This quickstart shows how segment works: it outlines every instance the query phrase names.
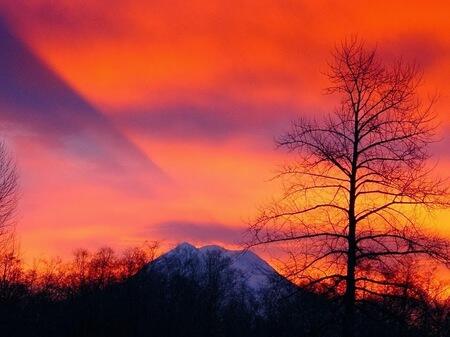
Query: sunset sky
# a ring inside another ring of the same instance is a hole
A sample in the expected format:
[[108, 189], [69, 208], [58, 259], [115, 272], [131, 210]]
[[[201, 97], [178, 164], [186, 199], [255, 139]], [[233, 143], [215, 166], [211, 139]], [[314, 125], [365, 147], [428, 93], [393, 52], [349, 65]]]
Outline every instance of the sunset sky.
[[[93, 248], [108, 245], [119, 248], [149, 240], [161, 240], [167, 246], [179, 241], [189, 241], [197, 244], [212, 243], [234, 246], [241, 241], [241, 233], [258, 209], [276, 193], [276, 184], [269, 181], [287, 155], [275, 150], [273, 139], [289, 126], [289, 122], [297, 116], [321, 116], [333, 107], [336, 98], [323, 95], [327, 83], [324, 74], [331, 51], [340, 40], [353, 35], [365, 38], [387, 61], [401, 56], [406, 60], [417, 62], [424, 71], [423, 95], [439, 93], [439, 100], [435, 107], [441, 119], [440, 143], [432, 147], [439, 170], [445, 177], [450, 169], [450, 3], [446, 1], [377, 1], [362, 5], [362, 1], [222, 1], [26, 0], [0, 0], [0, 101], [1, 135], [6, 138], [19, 168], [21, 197], [17, 218], [17, 228], [24, 257], [68, 255], [77, 247]], [[450, 216], [450, 212], [437, 214], [432, 225], [450, 238]]]

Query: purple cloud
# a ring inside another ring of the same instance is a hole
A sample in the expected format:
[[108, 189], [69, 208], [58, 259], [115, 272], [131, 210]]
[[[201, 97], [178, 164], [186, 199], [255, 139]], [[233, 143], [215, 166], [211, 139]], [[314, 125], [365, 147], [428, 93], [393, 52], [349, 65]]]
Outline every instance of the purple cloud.
[[223, 243], [234, 244], [239, 244], [242, 240], [242, 235], [244, 232], [244, 228], [237, 228], [218, 223], [197, 223], [185, 221], [167, 221], [152, 226], [145, 231], [145, 235], [156, 235], [160, 237], [170, 237], [171, 240], [182, 241], [190, 240], [193, 241], [198, 241], [205, 243], [218, 241]]
[[435, 37], [431, 35], [421, 34], [412, 34], [401, 35], [393, 39], [387, 40], [383, 42], [383, 46], [379, 50], [386, 59], [395, 59], [401, 56], [405, 60], [409, 62], [416, 62], [421, 67], [425, 69], [433, 66], [439, 62], [446, 53], [444, 51], [444, 47], [440, 41]]
[[117, 114], [114, 121], [122, 126], [140, 134], [144, 134], [156, 138], [195, 139], [219, 141], [241, 134], [252, 136], [261, 136], [269, 141], [275, 136], [286, 130], [291, 120], [295, 118], [299, 112], [297, 108], [286, 105], [268, 105], [264, 106], [248, 103], [236, 102], [229, 98], [214, 98], [204, 104], [196, 104], [174, 97], [174, 103], [156, 107], [142, 108], [138, 111]]
[[37, 57], [29, 47], [9, 29], [4, 19], [0, 16], [0, 119], [13, 124], [15, 128], [24, 129], [32, 132], [38, 139], [48, 142], [52, 146], [78, 155], [97, 163], [120, 167], [140, 166], [149, 168], [158, 173], [158, 168], [148, 157], [117, 130], [112, 122], [72, 88], [41, 60]]

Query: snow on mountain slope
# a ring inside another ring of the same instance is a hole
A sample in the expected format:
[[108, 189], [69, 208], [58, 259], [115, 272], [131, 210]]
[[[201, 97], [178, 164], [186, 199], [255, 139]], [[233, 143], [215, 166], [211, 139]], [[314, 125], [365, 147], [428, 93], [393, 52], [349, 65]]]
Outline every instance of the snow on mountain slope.
[[181, 243], [173, 249], [160, 257], [148, 266], [148, 270], [156, 270], [160, 272], [171, 274], [176, 273], [180, 273], [186, 276], [196, 276], [193, 274], [205, 273], [206, 270], [216, 270], [222, 268], [221, 273], [233, 273], [239, 276], [246, 286], [255, 291], [259, 291], [270, 286], [273, 278], [280, 278], [279, 274], [265, 261], [251, 251], [241, 250], [229, 250], [219, 246], [214, 245], [210, 245], [198, 248], [188, 243]]

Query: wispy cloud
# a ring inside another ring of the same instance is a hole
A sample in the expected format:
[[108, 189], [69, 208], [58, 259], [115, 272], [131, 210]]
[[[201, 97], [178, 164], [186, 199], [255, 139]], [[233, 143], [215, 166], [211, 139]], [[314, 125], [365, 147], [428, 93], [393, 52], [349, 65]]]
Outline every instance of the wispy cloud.
[[0, 16], [0, 115], [3, 120], [13, 123], [16, 128], [25, 129], [34, 133], [35, 138], [50, 142], [53, 147], [68, 151], [91, 160], [100, 165], [106, 163], [112, 167], [119, 166], [123, 163], [131, 163], [159, 171], [151, 159], [129, 141], [112, 123], [108, 118], [100, 112], [39, 58], [33, 52], [27, 45], [10, 30], [4, 21]]
[[174, 220], [160, 223], [150, 227], [144, 232], [148, 235], [156, 234], [159, 238], [169, 238], [173, 241], [188, 241], [199, 242], [205, 244], [213, 242], [220, 242], [226, 244], [239, 244], [242, 240], [242, 235], [244, 232], [244, 228], [233, 227], [218, 223], [179, 221]]

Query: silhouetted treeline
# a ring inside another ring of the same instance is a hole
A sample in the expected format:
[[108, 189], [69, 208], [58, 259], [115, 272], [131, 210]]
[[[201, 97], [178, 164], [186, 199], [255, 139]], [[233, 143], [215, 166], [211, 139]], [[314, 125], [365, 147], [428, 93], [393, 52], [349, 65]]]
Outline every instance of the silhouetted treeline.
[[[340, 336], [341, 296], [331, 290], [318, 289], [310, 291], [276, 282], [264, 292], [250, 296], [230, 270], [228, 261], [220, 256], [212, 256], [208, 268], [200, 271], [193, 270], [189, 273], [163, 273], [147, 266], [156, 256], [157, 245], [151, 244], [118, 254], [109, 248], [103, 248], [93, 253], [83, 250], [77, 251], [69, 263], [56, 259], [39, 263], [35, 268], [25, 269], [14, 253], [2, 255], [0, 275], [0, 330], [3, 336], [83, 337], [146, 336], [188, 337], [263, 336], [271, 337], [314, 336]], [[364, 299], [358, 306], [357, 327], [358, 336], [447, 336], [450, 328], [449, 303], [431, 298], [426, 277], [420, 279], [413, 277], [416, 281], [404, 294], [394, 293], [381, 297]]]

